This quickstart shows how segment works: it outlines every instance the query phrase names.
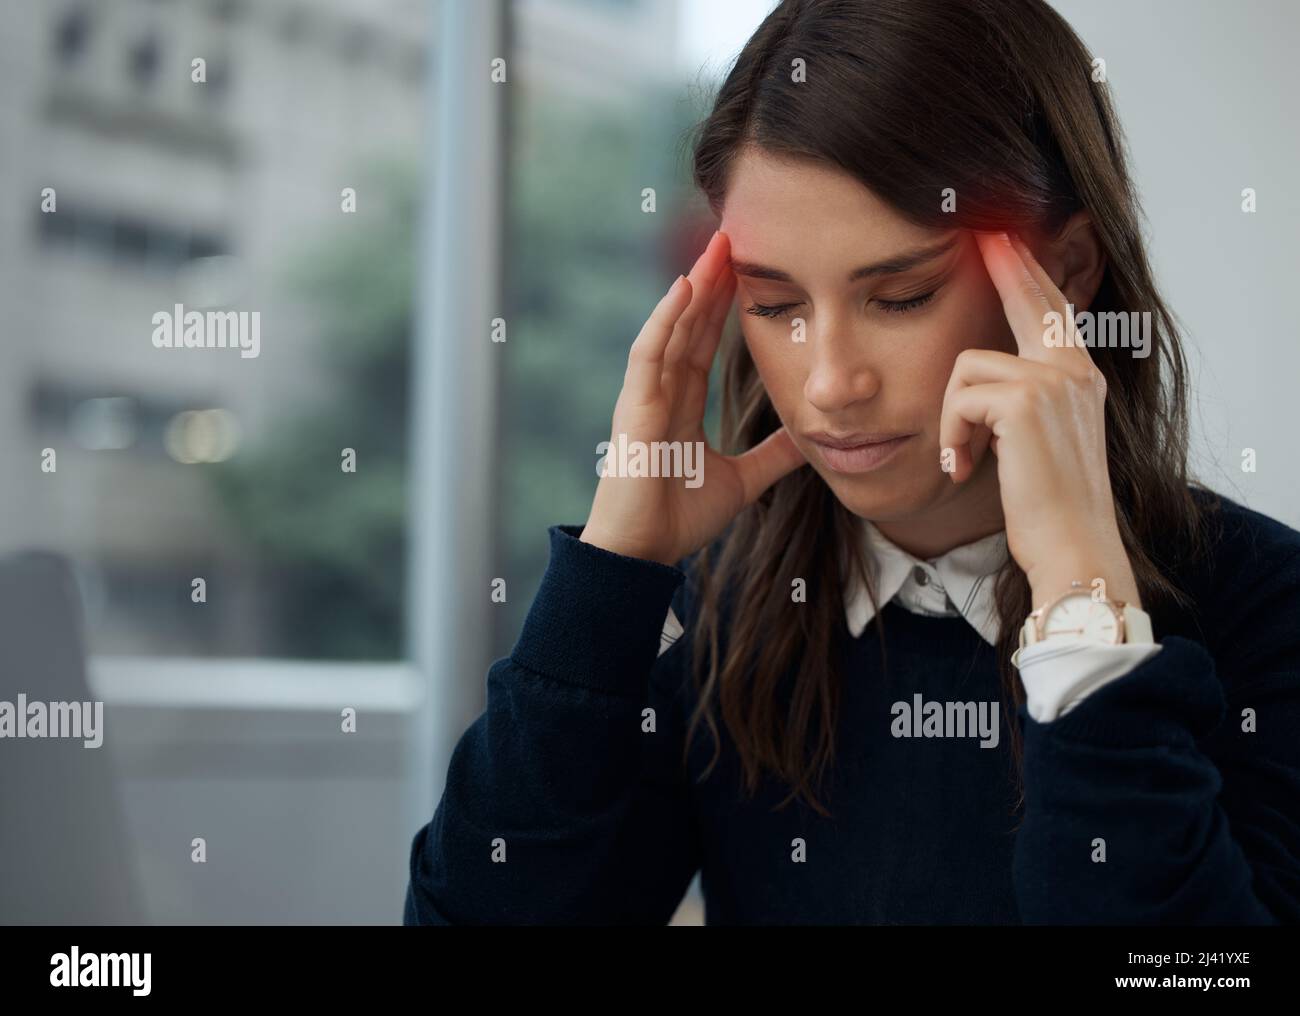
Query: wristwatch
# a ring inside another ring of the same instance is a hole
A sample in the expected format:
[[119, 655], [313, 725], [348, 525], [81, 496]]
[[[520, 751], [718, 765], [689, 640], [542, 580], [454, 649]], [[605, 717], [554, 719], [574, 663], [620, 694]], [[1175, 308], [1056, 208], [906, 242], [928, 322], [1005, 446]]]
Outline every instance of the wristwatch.
[[[1075, 580], [1068, 591], [1030, 614], [1020, 631], [1019, 649], [1052, 638], [1075, 638], [1106, 645], [1153, 643], [1152, 625], [1148, 614], [1135, 606], [1103, 597], [1095, 598], [1081, 581]], [[1019, 648], [1013, 658], [1018, 658]]]

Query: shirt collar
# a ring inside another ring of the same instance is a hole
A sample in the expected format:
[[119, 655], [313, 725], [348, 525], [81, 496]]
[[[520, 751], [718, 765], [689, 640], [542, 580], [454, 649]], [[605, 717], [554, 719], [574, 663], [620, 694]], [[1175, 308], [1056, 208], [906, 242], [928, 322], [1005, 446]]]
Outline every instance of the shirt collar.
[[[939, 615], [962, 615], [987, 643], [996, 645], [1000, 626], [993, 597], [994, 575], [1008, 558], [1005, 530], [955, 548], [936, 558], [922, 561], [892, 543], [869, 521], [861, 519], [868, 564], [872, 571], [878, 602], [885, 604], [897, 597], [911, 611]], [[845, 595], [846, 620], [852, 637], [859, 637], [876, 612], [862, 583], [853, 581]]]

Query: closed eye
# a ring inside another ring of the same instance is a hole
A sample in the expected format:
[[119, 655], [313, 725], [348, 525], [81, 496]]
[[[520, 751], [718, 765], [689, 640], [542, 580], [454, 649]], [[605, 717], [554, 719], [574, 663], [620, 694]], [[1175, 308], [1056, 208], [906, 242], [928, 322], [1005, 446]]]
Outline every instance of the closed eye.
[[766, 318], [778, 318], [786, 316], [793, 308], [797, 307], [800, 303], [788, 303], [777, 305], [767, 305], [755, 304], [747, 307], [747, 313]]
[[878, 299], [874, 302], [880, 305], [881, 309], [890, 313], [902, 313], [919, 308], [929, 302], [937, 294], [937, 288], [926, 293], [908, 299], [895, 301]]
[[[937, 289], [903, 300], [886, 300], [877, 298], [874, 302], [886, 313], [905, 313], [923, 306], [932, 300], [938, 290]], [[775, 305], [754, 304], [746, 308], [747, 313], [764, 318], [785, 318], [800, 302]]]

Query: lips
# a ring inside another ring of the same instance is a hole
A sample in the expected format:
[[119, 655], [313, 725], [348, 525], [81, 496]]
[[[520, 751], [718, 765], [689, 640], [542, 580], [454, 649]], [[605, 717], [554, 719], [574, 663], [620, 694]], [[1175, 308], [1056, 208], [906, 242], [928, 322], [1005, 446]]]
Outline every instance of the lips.
[[832, 471], [844, 473], [862, 473], [878, 468], [891, 458], [915, 435], [895, 432], [834, 434], [827, 432], [815, 432], [806, 436], [814, 443], [822, 459]]
[[910, 435], [904, 432], [876, 432], [872, 433], [858, 432], [841, 435], [836, 435], [829, 432], [813, 432], [805, 435], [816, 443], [830, 447], [845, 449], [860, 447], [868, 444], [883, 443], [890, 440]]

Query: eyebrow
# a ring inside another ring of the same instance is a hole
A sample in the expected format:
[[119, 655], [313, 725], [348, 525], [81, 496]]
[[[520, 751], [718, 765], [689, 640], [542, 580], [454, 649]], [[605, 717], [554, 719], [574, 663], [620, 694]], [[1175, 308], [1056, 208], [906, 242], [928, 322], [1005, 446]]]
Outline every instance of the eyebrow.
[[[900, 274], [933, 260], [952, 249], [958, 243], [959, 235], [955, 233], [949, 238], [931, 246], [914, 249], [887, 259], [857, 268], [848, 277], [849, 282], [872, 276]], [[794, 282], [793, 278], [784, 270], [732, 258], [730, 265], [734, 274], [782, 282]]]

